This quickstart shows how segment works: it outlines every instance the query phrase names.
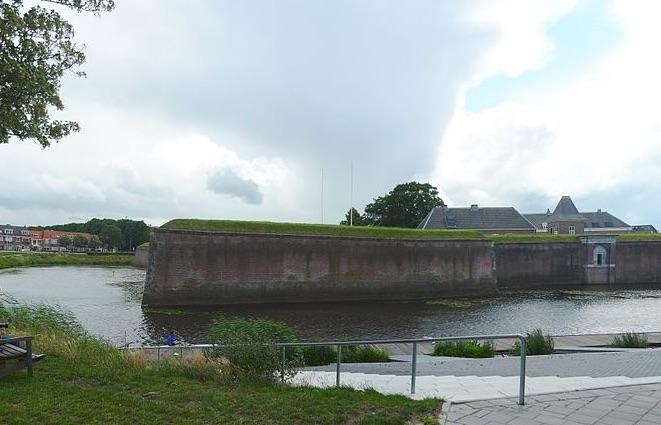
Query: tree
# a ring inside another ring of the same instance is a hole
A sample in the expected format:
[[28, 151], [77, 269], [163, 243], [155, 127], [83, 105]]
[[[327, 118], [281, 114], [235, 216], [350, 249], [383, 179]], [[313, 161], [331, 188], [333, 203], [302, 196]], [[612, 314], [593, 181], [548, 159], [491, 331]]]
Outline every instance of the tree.
[[[86, 74], [76, 69], [86, 61], [81, 46], [76, 45], [73, 40], [74, 34], [73, 28], [56, 10], [40, 6], [24, 7], [23, 0], [2, 0], [0, 4], [0, 144], [7, 143], [13, 138], [20, 140], [33, 139], [45, 147], [80, 129], [78, 123], [71, 121], [52, 120], [48, 111], [54, 108], [60, 110], [65, 108], [59, 95], [60, 81], [65, 72], [70, 71], [81, 77]], [[80, 12], [85, 11], [96, 13], [113, 10], [114, 0], [42, 0], [43, 3], [68, 7]]]
[[366, 224], [378, 226], [399, 227], [415, 228], [428, 213], [433, 208], [444, 204], [441, 198], [439, 197], [437, 188], [428, 183], [419, 183], [414, 181], [397, 185], [394, 189], [384, 196], [374, 199], [374, 201], [366, 206], [364, 216]]
[[71, 244], [72, 243], [71, 238], [65, 235], [61, 235], [63, 236], [58, 237], [57, 241], [59, 246], [62, 247], [68, 248]]
[[100, 247], [102, 243], [98, 236], [97, 235], [93, 235], [88, 242], [88, 247], [92, 249], [92, 250], [96, 250]]
[[88, 242], [86, 238], [84, 236], [80, 235], [75, 235], [72, 240], [72, 245], [76, 248], [81, 248], [86, 247]]
[[[340, 221], [340, 225], [366, 226], [363, 218], [356, 209], [352, 207], [345, 215], [345, 220]], [[353, 215], [353, 217], [350, 216]]]
[[123, 240], [121, 230], [118, 226], [114, 225], [106, 225], [102, 227], [99, 237], [102, 243], [109, 249], [121, 247]]

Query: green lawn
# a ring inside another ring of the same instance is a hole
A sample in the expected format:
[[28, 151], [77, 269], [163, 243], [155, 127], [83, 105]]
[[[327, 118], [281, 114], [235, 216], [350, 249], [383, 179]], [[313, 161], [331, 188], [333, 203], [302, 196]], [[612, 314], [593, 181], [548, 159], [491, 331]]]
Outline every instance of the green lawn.
[[483, 234], [473, 231], [451, 230], [427, 230], [403, 228], [330, 225], [299, 223], [264, 222], [252, 221], [214, 220], [191, 219], [175, 219], [164, 224], [161, 228], [179, 230], [218, 231], [260, 233], [291, 234], [343, 236], [413, 239], [487, 239]]
[[14, 335], [33, 334], [36, 351], [48, 353], [48, 357], [35, 365], [34, 376], [28, 379], [24, 371], [0, 380], [0, 424], [125, 424], [129, 425], [152, 424], [323, 424], [381, 425], [432, 424], [440, 411], [440, 400], [430, 399], [416, 401], [403, 396], [387, 396], [371, 391], [360, 392], [346, 388], [335, 389], [297, 388], [274, 382], [246, 378], [232, 379], [219, 363], [212, 363], [201, 356], [189, 362], [179, 360], [166, 363], [149, 364], [131, 354], [120, 351], [84, 334], [71, 316], [65, 316], [48, 307], [15, 307], [5, 310], [0, 303], [0, 321], [7, 320], [15, 325], [8, 332]]
[[11, 252], [0, 252], [0, 269], [19, 267], [62, 265], [92, 265], [115, 266], [122, 266], [131, 265], [133, 259], [132, 255], [115, 254], [101, 255], [74, 254], [64, 253], [37, 253], [27, 252], [23, 253]]

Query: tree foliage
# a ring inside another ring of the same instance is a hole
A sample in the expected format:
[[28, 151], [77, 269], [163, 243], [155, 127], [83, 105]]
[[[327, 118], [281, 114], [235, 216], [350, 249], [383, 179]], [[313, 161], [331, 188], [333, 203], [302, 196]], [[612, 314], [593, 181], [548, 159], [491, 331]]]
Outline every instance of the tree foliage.
[[150, 235], [150, 229], [144, 221], [139, 221], [127, 219], [102, 219], [94, 218], [85, 223], [72, 223], [42, 227], [35, 227], [41, 229], [47, 229], [72, 232], [87, 233], [97, 236], [95, 242], [89, 241], [88, 246], [93, 249], [98, 248], [101, 244], [109, 248], [116, 248], [123, 251], [132, 251], [138, 246], [149, 241]]
[[[85, 62], [85, 56], [81, 47], [73, 42], [74, 32], [72, 25], [62, 18], [56, 9], [39, 6], [25, 7], [23, 0], [2, 0], [0, 4], [0, 143], [7, 143], [13, 138], [20, 140], [35, 139], [43, 148], [80, 129], [77, 122], [56, 120], [50, 118], [49, 109], [63, 110], [64, 106], [59, 94], [62, 76], [68, 71], [80, 76], [86, 75], [77, 68]], [[96, 13], [113, 10], [114, 0], [42, 0], [42, 3], [54, 7], [67, 7], [80, 12], [84, 11]]]
[[444, 204], [441, 198], [439, 197], [437, 188], [428, 183], [420, 183], [414, 181], [397, 185], [394, 189], [384, 196], [376, 198], [373, 202], [367, 205], [365, 209], [364, 220], [367, 225], [398, 227], [415, 228], [429, 212], [433, 208]]
[[[345, 215], [345, 219], [340, 222], [340, 225], [366, 226], [366, 224], [363, 217], [356, 209], [352, 207]], [[353, 217], [350, 216], [353, 215]]]
[[71, 238], [65, 235], [63, 235], [59, 237], [58, 236], [57, 241], [59, 246], [64, 247], [69, 247], [71, 244], [72, 243]]

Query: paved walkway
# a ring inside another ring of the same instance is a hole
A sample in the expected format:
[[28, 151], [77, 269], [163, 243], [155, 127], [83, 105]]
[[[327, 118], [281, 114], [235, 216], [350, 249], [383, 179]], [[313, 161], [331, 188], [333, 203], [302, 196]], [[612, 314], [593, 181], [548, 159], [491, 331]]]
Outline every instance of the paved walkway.
[[444, 405], [445, 425], [515, 425], [519, 424], [532, 425], [589, 425], [593, 424], [620, 425], [636, 424], [645, 425], [661, 424], [661, 384], [608, 388], [588, 391], [570, 392], [530, 397], [525, 406], [518, 406], [515, 399], [505, 399]]
[[[527, 376], [547, 376], [570, 377], [584, 376], [597, 377], [622, 376], [634, 378], [638, 377], [661, 376], [661, 348], [620, 352], [559, 354], [543, 356], [527, 356]], [[498, 357], [486, 359], [469, 359], [446, 357], [418, 356], [417, 370], [419, 375], [448, 376], [518, 376], [520, 366], [518, 357]], [[387, 363], [357, 364], [342, 364], [342, 371], [355, 373], [397, 375], [410, 375], [411, 371], [410, 357], [404, 356], [397, 359], [406, 360]], [[335, 371], [335, 365], [307, 369], [321, 371]]]

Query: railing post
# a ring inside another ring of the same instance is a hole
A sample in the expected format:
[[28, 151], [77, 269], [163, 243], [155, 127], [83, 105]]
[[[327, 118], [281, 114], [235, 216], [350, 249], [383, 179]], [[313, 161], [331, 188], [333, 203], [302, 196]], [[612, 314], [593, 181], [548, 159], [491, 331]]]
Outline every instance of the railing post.
[[281, 381], [284, 382], [285, 380], [285, 376], [286, 356], [286, 346], [283, 345], [282, 348], [281, 370]]
[[26, 338], [27, 364], [27, 371], [28, 377], [32, 377], [33, 373], [32, 351], [32, 342], [31, 337]]
[[520, 343], [520, 381], [519, 396], [518, 405], [525, 405], [525, 384], [526, 364], [527, 346], [527, 342], [525, 337], [519, 337]]
[[340, 387], [340, 374], [341, 356], [342, 346], [338, 344], [336, 347], [337, 347], [336, 352], [337, 350], [337, 357], [336, 376], [336, 387]]
[[415, 394], [416, 375], [417, 361], [417, 342], [413, 342], [412, 345], [412, 360], [411, 381], [411, 394]]
[[157, 349], [157, 361], [160, 362], [160, 345]]

